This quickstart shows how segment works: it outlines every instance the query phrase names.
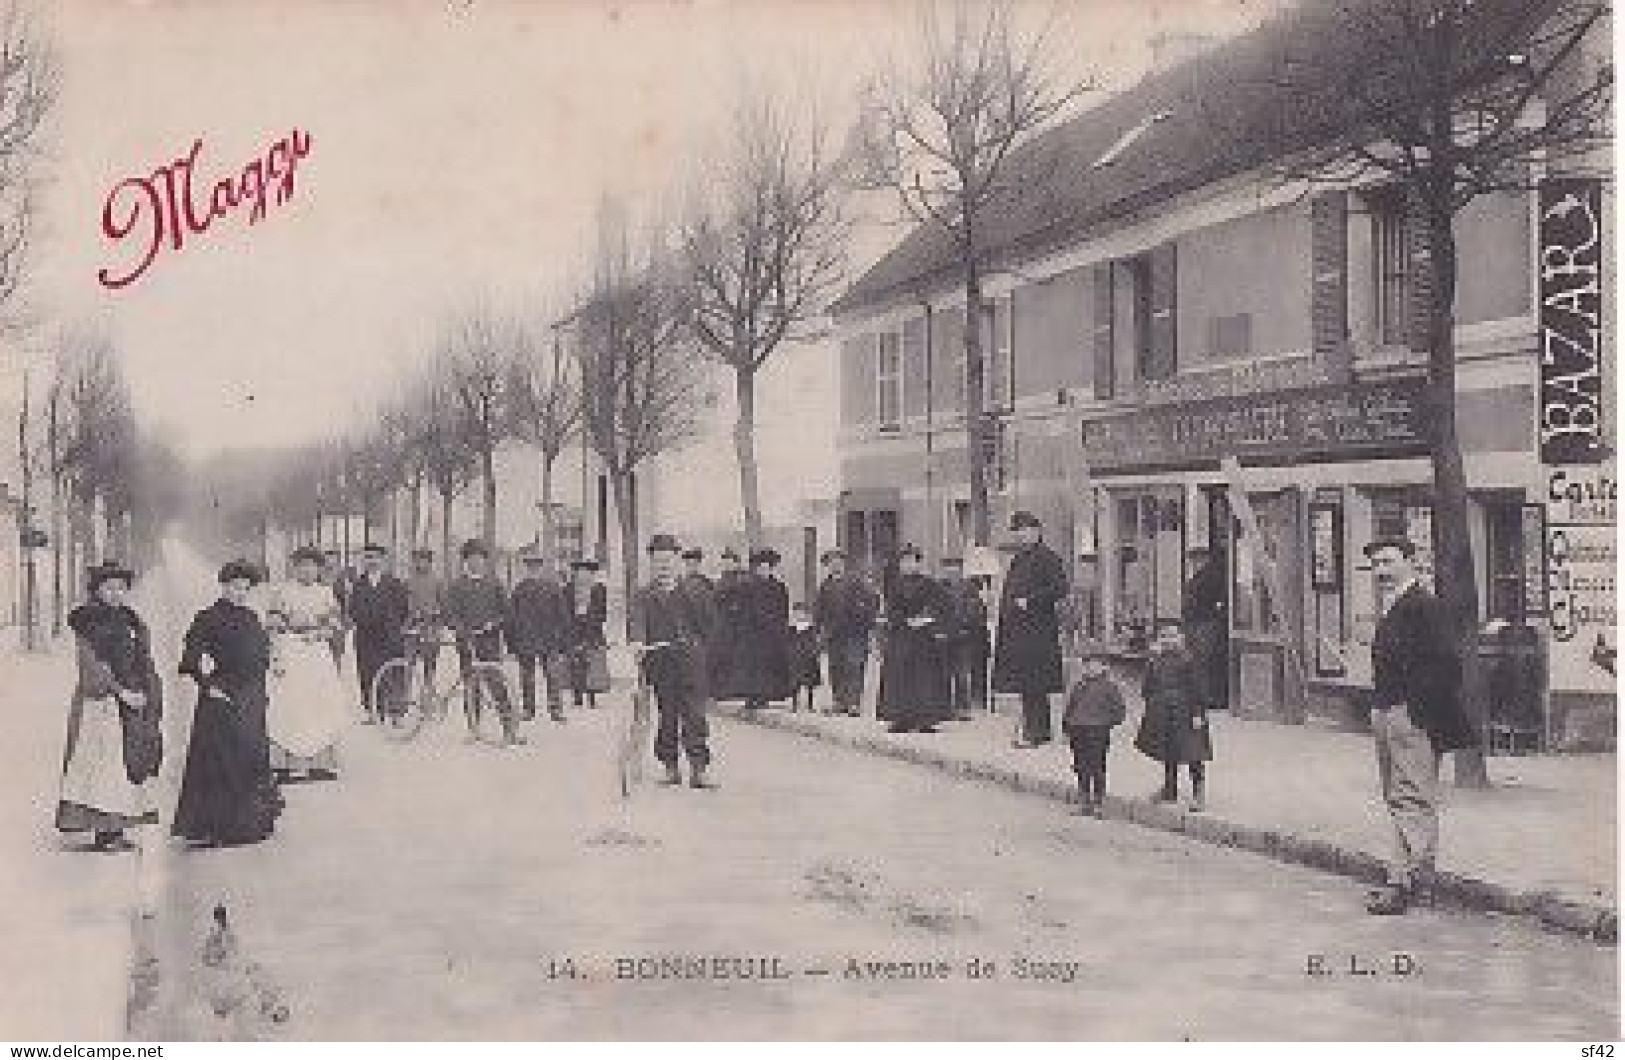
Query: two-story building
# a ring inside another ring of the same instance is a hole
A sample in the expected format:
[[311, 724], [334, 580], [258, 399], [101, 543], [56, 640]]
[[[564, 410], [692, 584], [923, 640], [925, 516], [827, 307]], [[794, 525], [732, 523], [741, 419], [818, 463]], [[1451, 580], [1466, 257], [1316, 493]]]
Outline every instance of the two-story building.
[[[1009, 183], [1042, 189], [997, 207], [986, 226], [989, 266], [982, 325], [997, 443], [991, 476], [995, 527], [1016, 507], [1038, 512], [1051, 542], [1070, 558], [1088, 634], [1132, 653], [1157, 617], [1181, 615], [1186, 588], [1203, 562], [1220, 564], [1227, 584], [1231, 706], [1297, 721], [1310, 711], [1341, 717], [1368, 675], [1376, 606], [1359, 546], [1378, 534], [1401, 533], [1429, 545], [1431, 479], [1421, 401], [1424, 367], [1416, 325], [1413, 231], [1394, 189], [1373, 183], [1335, 187], [1277, 178], [1274, 165], [1288, 145], [1265, 134], [1272, 101], [1259, 65], [1291, 20], [1212, 47], [1055, 127], [1011, 157]], [[842, 376], [840, 533], [848, 549], [880, 563], [905, 539], [935, 557], [964, 550], [970, 518], [964, 422], [964, 304], [957, 261], [940, 233], [917, 229], [857, 281], [837, 304]], [[1533, 622], [1545, 574], [1538, 523], [1530, 517], [1543, 485], [1534, 445], [1537, 350], [1536, 195], [1506, 192], [1477, 199], [1458, 216], [1458, 421], [1471, 495], [1471, 525], [1484, 621]], [[1564, 698], [1558, 688], [1552, 717], [1525, 704], [1522, 727], [1555, 726], [1554, 742], [1582, 742], [1594, 727], [1612, 732], [1612, 700]], [[1213, 98], [1238, 83], [1255, 86], [1231, 100]]]

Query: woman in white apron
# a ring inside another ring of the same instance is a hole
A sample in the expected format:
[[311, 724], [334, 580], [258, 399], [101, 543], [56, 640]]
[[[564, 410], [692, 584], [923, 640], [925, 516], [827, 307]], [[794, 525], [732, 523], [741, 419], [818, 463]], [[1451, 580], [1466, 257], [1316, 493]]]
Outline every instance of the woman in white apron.
[[90, 600], [73, 609], [66, 620], [76, 636], [78, 675], [70, 706], [56, 823], [62, 833], [94, 832], [93, 849], [105, 852], [134, 849], [123, 831], [130, 826], [157, 821], [145, 782], [157, 772], [161, 755], [161, 687], [152, 660], [148, 628], [124, 600], [134, 574], [111, 560], [90, 569], [87, 578]]
[[342, 616], [334, 590], [318, 580], [322, 557], [316, 550], [302, 547], [289, 556], [292, 579], [272, 588], [266, 603], [266, 624], [272, 635], [272, 673], [268, 719], [271, 765], [279, 779], [288, 779], [293, 772], [303, 772], [312, 779], [334, 779], [337, 768], [336, 743], [347, 716], [345, 691], [331, 653], [331, 639], [342, 626]]

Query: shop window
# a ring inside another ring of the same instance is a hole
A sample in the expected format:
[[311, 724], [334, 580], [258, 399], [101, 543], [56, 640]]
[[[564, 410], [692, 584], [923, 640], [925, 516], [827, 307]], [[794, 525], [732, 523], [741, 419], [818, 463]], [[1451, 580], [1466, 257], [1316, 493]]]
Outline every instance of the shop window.
[[1434, 571], [1431, 505], [1403, 495], [1377, 494], [1372, 499], [1373, 534], [1375, 538], [1400, 537], [1408, 539], [1416, 548], [1415, 562], [1420, 582], [1432, 588]]
[[1376, 321], [1374, 330], [1380, 345], [1407, 345], [1409, 334], [1409, 307], [1412, 266], [1412, 249], [1404, 197], [1393, 189], [1384, 189], [1366, 197], [1371, 222]]
[[1149, 636], [1158, 617], [1181, 617], [1184, 570], [1184, 511], [1182, 490], [1176, 487], [1118, 496], [1115, 501], [1117, 541], [1112, 572], [1116, 600], [1112, 624], [1116, 638], [1132, 645], [1141, 643]]
[[1340, 496], [1334, 490], [1317, 494], [1309, 509], [1309, 530], [1311, 602], [1313, 622], [1313, 662], [1317, 675], [1328, 677], [1342, 676], [1345, 672], [1344, 573], [1344, 513]]
[[876, 381], [879, 425], [882, 430], [897, 430], [900, 425], [902, 402], [902, 382], [900, 336], [896, 331], [880, 332], [876, 365]]
[[1235, 548], [1232, 621], [1238, 631], [1273, 636], [1285, 634], [1291, 627], [1289, 575], [1290, 565], [1298, 553], [1295, 547], [1296, 522], [1292, 495], [1281, 494], [1272, 496], [1252, 496], [1250, 500], [1258, 528], [1257, 535], [1239, 533]]

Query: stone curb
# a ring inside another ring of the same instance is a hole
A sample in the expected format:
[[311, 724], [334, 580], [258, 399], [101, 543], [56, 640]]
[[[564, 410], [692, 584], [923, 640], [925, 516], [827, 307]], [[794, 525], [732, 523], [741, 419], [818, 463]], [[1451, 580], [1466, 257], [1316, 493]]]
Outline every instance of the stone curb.
[[[1207, 813], [1197, 814], [1143, 801], [1106, 796], [1104, 817], [1183, 836], [1212, 845], [1229, 847], [1375, 884], [1384, 880], [1384, 865], [1375, 855], [1322, 839], [1231, 822]], [[988, 782], [1007, 789], [1070, 803], [1074, 787], [1062, 778], [1038, 777], [996, 764], [955, 757], [929, 747], [895, 743], [876, 734], [834, 731], [794, 713], [776, 710], [748, 713], [736, 706], [718, 706], [717, 714], [760, 727], [782, 731], [863, 752], [936, 769], [966, 779]], [[1619, 928], [1617, 909], [1570, 899], [1549, 891], [1529, 892], [1457, 873], [1440, 872], [1435, 881], [1435, 902], [1464, 910], [1526, 917], [1549, 929], [1605, 944], [1617, 944]]]

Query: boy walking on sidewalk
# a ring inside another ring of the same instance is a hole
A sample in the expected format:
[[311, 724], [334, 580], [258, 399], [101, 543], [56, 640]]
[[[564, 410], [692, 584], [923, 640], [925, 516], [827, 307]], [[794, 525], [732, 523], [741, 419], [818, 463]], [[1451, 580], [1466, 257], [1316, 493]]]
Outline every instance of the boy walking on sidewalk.
[[1062, 725], [1071, 745], [1074, 769], [1079, 783], [1078, 815], [1100, 816], [1106, 789], [1106, 768], [1112, 728], [1125, 720], [1126, 708], [1121, 690], [1108, 672], [1103, 658], [1096, 654], [1086, 654], [1082, 661], [1081, 675], [1069, 692]]

